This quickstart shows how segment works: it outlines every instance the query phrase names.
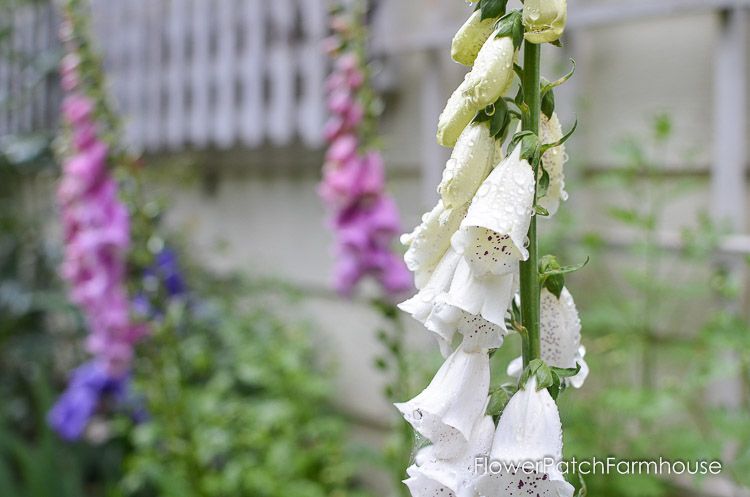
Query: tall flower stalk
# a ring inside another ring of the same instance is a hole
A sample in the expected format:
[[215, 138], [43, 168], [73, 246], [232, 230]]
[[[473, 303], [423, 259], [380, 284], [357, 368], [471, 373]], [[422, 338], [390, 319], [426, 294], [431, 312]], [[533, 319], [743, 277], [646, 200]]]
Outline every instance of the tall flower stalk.
[[120, 141], [122, 134], [119, 122], [107, 101], [101, 62], [91, 46], [87, 4], [79, 0], [65, 0], [61, 2], [62, 20], [59, 32], [64, 52], [60, 67], [61, 85], [64, 93], [62, 130], [57, 149], [63, 166], [57, 194], [63, 227], [64, 255], [60, 273], [69, 285], [69, 299], [81, 309], [89, 333], [85, 348], [94, 358], [75, 369], [67, 389], [49, 412], [49, 421], [62, 437], [71, 440], [79, 438], [98, 409], [103, 397], [113, 398], [118, 404], [132, 403], [129, 385], [136, 344], [152, 331], [148, 320], [164, 312], [151, 301], [152, 294], [162, 290], [172, 298], [182, 294], [184, 289], [173, 252], [165, 248], [153, 231], [158, 209], [153, 203], [144, 203], [135, 173], [137, 168]]
[[330, 17], [332, 35], [324, 41], [324, 47], [333, 60], [333, 71], [326, 82], [328, 109], [331, 115], [324, 128], [325, 137], [329, 144], [318, 193], [330, 212], [329, 224], [336, 237], [334, 286], [339, 293], [349, 296], [361, 279], [369, 275], [376, 279], [387, 295], [397, 295], [411, 288], [410, 278], [404, 264], [391, 248], [394, 239], [401, 230], [399, 213], [394, 199], [385, 192], [385, 167], [382, 155], [376, 143], [377, 120], [379, 101], [370, 85], [370, 73], [366, 63], [366, 46], [367, 32], [363, 22], [366, 2], [356, 2], [352, 5], [334, 7]]
[[[419, 291], [417, 295], [399, 305], [432, 332], [446, 360], [428, 387], [413, 399], [396, 405], [405, 419], [432, 444], [418, 453], [405, 482], [413, 496], [501, 497], [515, 491], [543, 496], [572, 496], [574, 489], [545, 457], [559, 463], [562, 457], [562, 430], [555, 399], [568, 386], [581, 387], [587, 375], [577, 310], [569, 291], [564, 286], [564, 275], [584, 266], [561, 266], [553, 255], [538, 257], [537, 218], [552, 216], [566, 197], [563, 168], [566, 157], [563, 144], [573, 132], [564, 135], [554, 110], [553, 88], [568, 79], [572, 73], [551, 83], [540, 77], [541, 43], [559, 44], [567, 16], [565, 0], [527, 0], [521, 9], [506, 11], [507, 0], [483, 0], [454, 38], [451, 51], [454, 61], [473, 67], [450, 98], [438, 122], [437, 142], [454, 148], [438, 189], [442, 199], [412, 233], [401, 238], [408, 246], [405, 259]], [[517, 388], [492, 389], [491, 355], [511, 332], [521, 334], [521, 357], [509, 364], [508, 373], [519, 378]], [[535, 461], [534, 471], [489, 471], [488, 459], [500, 462]], [[515, 99], [508, 96], [517, 75], [520, 81]], [[509, 137], [513, 121], [519, 121], [516, 133]], [[523, 66], [516, 63], [523, 45]]]

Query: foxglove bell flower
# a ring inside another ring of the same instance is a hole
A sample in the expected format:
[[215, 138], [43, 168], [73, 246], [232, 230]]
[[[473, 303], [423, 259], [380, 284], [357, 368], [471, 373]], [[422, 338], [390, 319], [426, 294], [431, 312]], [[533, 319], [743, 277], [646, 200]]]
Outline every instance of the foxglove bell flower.
[[484, 43], [477, 56], [472, 71], [466, 76], [467, 86], [465, 95], [471, 107], [476, 110], [482, 109], [489, 105], [494, 103], [508, 92], [514, 80], [515, 74], [513, 65], [516, 51], [511, 37], [507, 36], [496, 37], [492, 36]]
[[121, 402], [127, 399], [129, 387], [129, 376], [122, 374], [112, 374], [105, 365], [95, 359], [80, 366], [73, 371], [72, 378], [65, 391], [57, 401], [48, 414], [48, 423], [65, 439], [71, 441], [80, 438], [86, 428], [90, 419], [95, 413], [103, 396], [109, 396], [116, 402]]
[[[499, 472], [489, 471], [477, 477], [471, 484], [471, 491], [460, 496], [472, 496], [529, 495], [543, 497], [572, 497], [574, 490], [573, 486], [566, 482], [555, 465], [562, 459], [562, 429], [558, 410], [554, 401], [546, 389], [536, 390], [536, 379], [533, 374], [523, 389], [515, 393], [506, 406], [498, 423], [489, 460], [499, 462]], [[532, 463], [538, 466], [528, 473], [523, 468], [523, 463]], [[516, 470], [508, 470], [507, 466], [518, 466]], [[492, 465], [488, 464], [488, 469], [492, 469]]]
[[[540, 345], [541, 359], [550, 366], [562, 368], [575, 368], [576, 364], [580, 364], [581, 368], [577, 375], [563, 379], [566, 384], [575, 388], [581, 388], [590, 370], [584, 360], [585, 348], [581, 343], [581, 324], [576, 306], [572, 297], [567, 288], [563, 288], [559, 299], [544, 287], [541, 293], [540, 303], [541, 307], [540, 320]], [[519, 376], [523, 368], [522, 357], [512, 360], [507, 369], [508, 374], [512, 376]]]
[[408, 269], [414, 273], [415, 285], [418, 289], [422, 289], [429, 279], [438, 264], [450, 246], [450, 240], [452, 235], [458, 228], [466, 213], [468, 205], [447, 210], [441, 198], [434, 208], [423, 216], [422, 223], [410, 233], [401, 236], [401, 243], [408, 246], [404, 259]]
[[[555, 214], [559, 207], [560, 201], [564, 201], [568, 199], [568, 194], [564, 189], [565, 185], [563, 167], [566, 160], [565, 145], [564, 144], [547, 150], [542, 156], [542, 164], [549, 176], [549, 187], [546, 194], [538, 199], [538, 204], [545, 208], [548, 212], [550, 216]], [[540, 141], [544, 144], [550, 144], [555, 143], [563, 138], [563, 132], [560, 122], [556, 113], [553, 113], [550, 119], [542, 113], [540, 117]]]
[[450, 208], [462, 206], [470, 201], [477, 189], [488, 173], [493, 162], [495, 150], [495, 140], [490, 134], [488, 122], [471, 123], [463, 130], [449, 159], [446, 163], [438, 190], [446, 208]]
[[404, 480], [413, 497], [455, 497], [464, 485], [464, 481], [470, 481], [476, 476], [474, 470], [475, 466], [474, 462], [477, 457], [488, 457], [491, 448], [495, 430], [495, 426], [491, 416], [484, 416], [473, 429], [467, 448], [458, 455], [450, 459], [438, 459], [435, 455], [435, 446], [429, 446], [422, 449], [416, 454], [415, 463], [407, 469], [408, 479]]
[[466, 258], [462, 257], [457, 264], [449, 290], [439, 299], [440, 303], [452, 306], [472, 315], [479, 316], [496, 325], [505, 333], [506, 329], [505, 320], [513, 298], [518, 288], [518, 263], [510, 272], [498, 275], [490, 274], [479, 278], [472, 269]]
[[479, 188], [459, 229], [452, 237], [452, 245], [456, 252], [464, 256], [475, 276], [481, 278], [488, 274], [500, 275], [513, 272], [519, 260], [527, 260], [529, 251], [524, 247], [531, 218], [535, 184], [531, 167], [526, 159], [520, 159], [520, 145], [515, 150], [494, 169]]
[[404, 403], [396, 403], [396, 407], [415, 430], [434, 443], [434, 454], [436, 458], [451, 459], [467, 448], [474, 427], [484, 415], [488, 400], [490, 376], [489, 357], [486, 353], [468, 353], [459, 348], [445, 362], [426, 389], [414, 398]]
[[481, 10], [476, 10], [469, 18], [459, 30], [453, 39], [451, 47], [451, 55], [454, 61], [467, 66], [472, 66], [480, 50], [495, 29], [496, 18], [481, 19], [482, 14]]
[[525, 29], [524, 38], [531, 43], [538, 44], [553, 42], [559, 39], [565, 28], [567, 17], [567, 4], [566, 0], [527, 0], [524, 4], [522, 18]]
[[[447, 357], [453, 353], [453, 344], [458, 333], [463, 337], [460, 346], [465, 352], [479, 352], [500, 347], [507, 332], [504, 322], [505, 313], [512, 295], [513, 276], [491, 277], [484, 279], [480, 282], [469, 280], [468, 269], [464, 260], [449, 247], [427, 283], [415, 296], [399, 305], [400, 309], [411, 314], [414, 318], [424, 324], [427, 329], [434, 333], [443, 356]], [[491, 322], [482, 315], [483, 313], [495, 320]]]

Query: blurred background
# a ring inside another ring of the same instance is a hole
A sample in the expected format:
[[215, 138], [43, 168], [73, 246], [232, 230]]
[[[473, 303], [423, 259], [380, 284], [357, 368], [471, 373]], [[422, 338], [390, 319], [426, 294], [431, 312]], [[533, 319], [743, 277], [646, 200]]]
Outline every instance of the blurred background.
[[[61, 242], [53, 193], [59, 170], [52, 153], [60, 118], [58, 10], [46, 1], [5, 0], [0, 8], [0, 258], [0, 496], [404, 495], [398, 484], [413, 448], [409, 433], [390, 404], [420, 391], [441, 363], [436, 349], [420, 325], [372, 303], [378, 290], [368, 281], [348, 300], [331, 291], [332, 239], [316, 189], [324, 159], [325, 81], [331, 65], [320, 44], [329, 33], [328, 2], [321, 0], [93, 0], [91, 10], [94, 44], [103, 57], [110, 97], [125, 126], [124, 142], [142, 160], [146, 191], [164, 208], [163, 222], [183, 257], [182, 269], [205, 296], [205, 308], [189, 339], [155, 337], [165, 355], [148, 366], [169, 372], [172, 359], [187, 365], [178, 381], [165, 373], [158, 388], [186, 402], [169, 405], [167, 393], [160, 402], [149, 372], [135, 373], [150, 415], [137, 424], [103, 406], [78, 443], [64, 443], [45, 425], [46, 412], [65, 384], [68, 372], [85, 358], [80, 342], [86, 331], [57, 274]], [[591, 376], [584, 389], [560, 397], [566, 458], [614, 455], [622, 459], [721, 459], [725, 469], [719, 477], [591, 476], [585, 479], [589, 496], [750, 496], [750, 330], [748, 178], [748, 101], [750, 0], [569, 0], [564, 48], [543, 47], [543, 75], [551, 80], [568, 72], [575, 59], [576, 75], [557, 90], [557, 113], [567, 130], [578, 116], [579, 128], [567, 145], [566, 185], [571, 198], [552, 221], [541, 222], [543, 250], [572, 265], [591, 255], [589, 266], [566, 281], [580, 308]], [[435, 189], [450, 151], [435, 144], [437, 116], [467, 69], [450, 60], [450, 39], [473, 9], [459, 0], [371, 0], [368, 16], [371, 81], [383, 104], [379, 127], [388, 171], [388, 186], [402, 213], [404, 231], [410, 231], [438, 199]], [[517, 355], [518, 345], [512, 339], [495, 359], [499, 365]], [[187, 411], [195, 419], [173, 434], [171, 430]]]

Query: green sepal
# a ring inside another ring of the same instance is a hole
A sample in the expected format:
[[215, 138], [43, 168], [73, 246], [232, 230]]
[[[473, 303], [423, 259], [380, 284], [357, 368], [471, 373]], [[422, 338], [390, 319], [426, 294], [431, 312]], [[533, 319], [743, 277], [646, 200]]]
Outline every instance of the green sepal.
[[493, 37], [511, 37], [512, 39], [515, 50], [519, 50], [523, 41], [524, 28], [523, 28], [521, 8], [510, 11], [498, 20], [496, 24], [496, 30]]
[[473, 123], [478, 122], [485, 122], [490, 121], [491, 117], [492, 116], [488, 115], [484, 109], [483, 109], [479, 111], [478, 110], [471, 122]]
[[536, 215], [547, 217], [549, 216], [549, 213], [547, 209], [542, 206], [537, 204], [534, 207]]
[[551, 255], [544, 255], [539, 262], [539, 276], [542, 286], [549, 291], [559, 299], [565, 283], [564, 275], [570, 273], [580, 270], [589, 262], [590, 258], [588, 255], [585, 261], [576, 265], [561, 266], [555, 257]]
[[549, 118], [551, 118], [555, 110], [555, 102], [554, 93], [551, 89], [544, 93], [541, 99], [541, 110], [543, 114]]
[[481, 8], [481, 20], [496, 18], [504, 15], [505, 13], [508, 0], [481, 0], [477, 8]]
[[525, 387], [532, 375], [535, 375], [537, 380], [537, 386], [536, 391], [539, 391], [544, 388], [547, 388], [553, 384], [553, 380], [552, 373], [548, 366], [540, 359], [533, 359], [524, 370], [519, 381], [519, 388], [525, 391]]
[[497, 137], [506, 131], [510, 123], [510, 118], [508, 106], [505, 100], [502, 97], [493, 104], [494, 108], [494, 112], [491, 117], [490, 124], [490, 136]]
[[548, 150], [559, 146], [565, 143], [573, 134], [576, 131], [578, 123], [578, 118], [576, 113], [575, 120], [574, 124], [568, 133], [567, 133], [559, 140], [555, 142], [550, 144], [546, 144], [542, 145], [542, 154]]
[[490, 398], [486, 412], [486, 415], [499, 416], [503, 411], [505, 407], [516, 390], [515, 386], [510, 384], [506, 384], [490, 389]]
[[508, 151], [513, 151], [516, 146], [521, 146], [521, 152], [520, 157], [529, 161], [532, 166], [538, 164], [540, 160], [542, 147], [539, 139], [536, 134], [528, 130], [516, 133], [511, 140], [508, 147]]
[[545, 196], [549, 192], [550, 179], [549, 175], [546, 169], [542, 165], [541, 170], [542, 173], [538, 183], [537, 192], [537, 198], [541, 198]]

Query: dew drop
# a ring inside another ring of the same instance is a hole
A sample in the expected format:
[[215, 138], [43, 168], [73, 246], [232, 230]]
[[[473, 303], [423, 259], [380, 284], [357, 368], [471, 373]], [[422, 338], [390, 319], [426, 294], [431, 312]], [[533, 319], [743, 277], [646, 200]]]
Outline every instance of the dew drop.
[[486, 182], [481, 185], [476, 194], [477, 196], [481, 197], [485, 196], [489, 193], [490, 189], [490, 185]]
[[485, 108], [485, 113], [489, 116], [490, 116], [494, 115], [495, 111], [495, 107], [494, 103], [492, 104], [491, 104]]
[[540, 15], [540, 10], [538, 9], [532, 9], [529, 13], [529, 19], [532, 19], [530, 20], [535, 21], [539, 19]]
[[454, 169], [457, 163], [457, 159], [451, 158], [446, 162], [445, 169], [450, 171]]

